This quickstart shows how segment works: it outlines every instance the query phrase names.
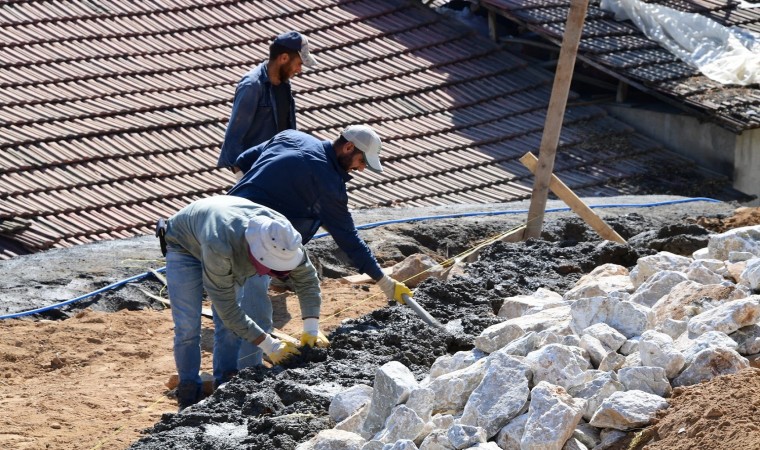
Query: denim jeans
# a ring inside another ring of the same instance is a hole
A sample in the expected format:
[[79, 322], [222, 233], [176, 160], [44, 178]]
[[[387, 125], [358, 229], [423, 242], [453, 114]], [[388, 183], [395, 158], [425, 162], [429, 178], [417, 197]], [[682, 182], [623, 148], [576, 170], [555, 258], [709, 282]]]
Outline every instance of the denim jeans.
[[[202, 266], [200, 261], [187, 253], [175, 251], [170, 247], [166, 257], [166, 273], [174, 327], [174, 356], [180, 383], [194, 381], [200, 384], [201, 346], [201, 315], [203, 295], [202, 274]], [[261, 364], [262, 354], [258, 347], [237, 337], [233, 332], [226, 328], [219, 317], [214, 313], [213, 317], [214, 323], [213, 376], [220, 383], [225, 375], [243, 368]], [[267, 293], [270, 277], [257, 275], [248, 279], [244, 288], [237, 289], [237, 297], [245, 313], [265, 331], [272, 331], [272, 306]]]
[[[239, 291], [237, 297], [238, 302], [245, 314], [257, 323], [261, 329], [269, 334], [273, 329], [273, 323], [272, 321], [273, 309], [271, 301], [268, 295], [268, 289], [271, 279], [269, 276], [264, 276], [256, 275], [247, 279], [243, 286]], [[262, 364], [262, 352], [258, 346], [252, 344], [246, 340], [240, 339], [240, 345], [237, 366], [238, 370]]]

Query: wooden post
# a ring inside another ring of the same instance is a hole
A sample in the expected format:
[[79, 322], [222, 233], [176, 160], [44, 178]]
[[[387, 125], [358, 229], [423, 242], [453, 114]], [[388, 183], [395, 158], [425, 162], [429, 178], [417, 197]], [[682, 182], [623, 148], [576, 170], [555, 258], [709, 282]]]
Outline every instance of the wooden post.
[[[552, 173], [549, 188], [562, 200], [604, 239], [624, 244], [627, 242], [613, 229], [608, 225], [597, 215], [568, 187], [556, 176]], [[538, 160], [531, 152], [527, 152], [520, 160], [531, 172], [535, 173]]]
[[550, 180], [559, 139], [578, 48], [589, 0], [572, 0], [566, 25], [547, 114], [539, 154], [538, 165], [529, 209], [527, 226], [523, 238], [538, 238], [541, 233]]

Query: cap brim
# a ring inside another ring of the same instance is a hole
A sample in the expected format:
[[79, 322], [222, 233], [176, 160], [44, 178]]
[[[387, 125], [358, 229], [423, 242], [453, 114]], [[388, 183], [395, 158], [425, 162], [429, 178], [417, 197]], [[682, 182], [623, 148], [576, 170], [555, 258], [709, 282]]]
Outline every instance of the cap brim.
[[299, 54], [302, 60], [302, 64], [307, 67], [311, 68], [317, 65], [317, 63], [316, 59], [312, 56], [308, 50], [300, 50]]
[[361, 152], [363, 153], [367, 168], [375, 173], [379, 173], [384, 172], [378, 155], [373, 153]]

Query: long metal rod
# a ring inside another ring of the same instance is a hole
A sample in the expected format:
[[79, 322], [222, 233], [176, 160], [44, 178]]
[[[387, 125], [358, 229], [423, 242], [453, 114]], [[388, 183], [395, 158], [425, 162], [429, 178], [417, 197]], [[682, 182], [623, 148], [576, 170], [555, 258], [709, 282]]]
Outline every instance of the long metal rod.
[[403, 293], [402, 297], [408, 306], [424, 321], [430, 325], [442, 329], [446, 329], [443, 325], [434, 318], [421, 306], [411, 297]]

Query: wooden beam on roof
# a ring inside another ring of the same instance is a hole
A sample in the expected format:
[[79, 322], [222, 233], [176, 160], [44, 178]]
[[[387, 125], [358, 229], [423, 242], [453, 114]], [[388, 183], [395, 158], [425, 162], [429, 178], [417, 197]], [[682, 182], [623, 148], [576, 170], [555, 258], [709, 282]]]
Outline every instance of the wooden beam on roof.
[[528, 220], [523, 239], [538, 238], [541, 233], [550, 182], [568, 96], [584, 22], [588, 6], [588, 0], [572, 0], [567, 21], [548, 109], [539, 154], [538, 163], [528, 216]]
[[[551, 174], [550, 189], [563, 201], [605, 240], [626, 244], [626, 240], [622, 237], [596, 214], [567, 186], [557, 177]], [[538, 160], [531, 152], [527, 152], [520, 160], [532, 173], [535, 173]]]

